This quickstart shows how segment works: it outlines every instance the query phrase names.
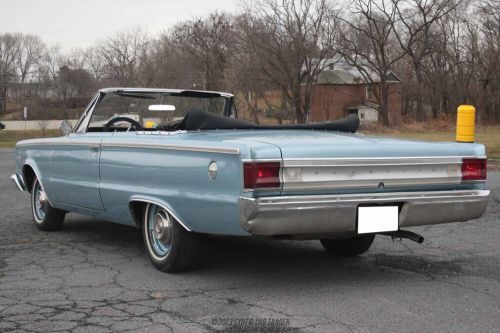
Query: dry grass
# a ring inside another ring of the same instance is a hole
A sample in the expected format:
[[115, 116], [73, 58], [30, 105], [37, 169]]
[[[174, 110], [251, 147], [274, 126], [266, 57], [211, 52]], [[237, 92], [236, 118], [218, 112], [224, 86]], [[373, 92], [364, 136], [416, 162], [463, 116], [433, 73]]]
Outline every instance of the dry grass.
[[[22, 131], [12, 131], [0, 130], [0, 147], [14, 147], [16, 143], [21, 140], [29, 139], [40, 138], [44, 137], [43, 132], [38, 130]], [[53, 137], [61, 135], [59, 130], [46, 130], [45, 137]]]
[[[368, 134], [393, 137], [432, 141], [455, 141], [455, 136], [456, 130], [454, 126], [450, 126], [450, 122], [446, 124], [438, 122], [405, 125], [396, 129], [386, 128], [378, 126], [363, 129], [362, 132]], [[485, 145], [488, 157], [491, 159], [500, 159], [500, 125], [495, 126], [480, 126], [476, 127], [475, 142], [480, 143]]]

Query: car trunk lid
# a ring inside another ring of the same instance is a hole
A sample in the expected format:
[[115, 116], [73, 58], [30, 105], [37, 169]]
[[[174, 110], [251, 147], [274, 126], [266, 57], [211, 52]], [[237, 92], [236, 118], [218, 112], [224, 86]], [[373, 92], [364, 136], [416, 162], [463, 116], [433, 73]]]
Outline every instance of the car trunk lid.
[[432, 190], [443, 190], [454, 189], [462, 185], [462, 158], [458, 144], [451, 142], [440, 143], [403, 140], [366, 136], [359, 134], [350, 134], [314, 131], [275, 131], [267, 133], [256, 133], [246, 138], [276, 146], [281, 150], [282, 158], [281, 179], [283, 195], [305, 193], [332, 193], [377, 192]]

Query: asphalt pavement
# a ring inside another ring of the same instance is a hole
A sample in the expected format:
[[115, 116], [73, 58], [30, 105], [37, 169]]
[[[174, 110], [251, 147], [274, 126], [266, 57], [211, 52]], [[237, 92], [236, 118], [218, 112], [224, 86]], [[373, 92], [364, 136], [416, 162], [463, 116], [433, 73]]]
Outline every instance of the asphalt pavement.
[[15, 188], [9, 177], [14, 171], [14, 154], [12, 149], [1, 149], [0, 158], [0, 332], [52, 332], [56, 331], [81, 332], [133, 331], [142, 332], [203, 332], [207, 331], [316, 332], [500, 332], [500, 172], [489, 172], [488, 187], [493, 190], [486, 215], [479, 220], [410, 229], [426, 237], [422, 246], [407, 240], [397, 241], [379, 235], [368, 253], [358, 258], [350, 259], [330, 258], [317, 241], [276, 241], [247, 238], [217, 238], [205, 240], [198, 269], [180, 274], [166, 274], [155, 270], [146, 255], [140, 233], [137, 229], [73, 214], [67, 215], [63, 230], [55, 232], [42, 232], [37, 230], [32, 220], [28, 196]]

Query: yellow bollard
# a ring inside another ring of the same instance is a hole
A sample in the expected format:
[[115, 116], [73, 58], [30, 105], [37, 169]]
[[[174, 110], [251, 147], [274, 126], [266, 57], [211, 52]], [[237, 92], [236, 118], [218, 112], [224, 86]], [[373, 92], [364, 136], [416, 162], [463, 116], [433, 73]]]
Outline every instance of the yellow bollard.
[[474, 142], [475, 126], [475, 113], [476, 111], [474, 106], [470, 105], [460, 105], [457, 109], [457, 117], [456, 140], [458, 142]]

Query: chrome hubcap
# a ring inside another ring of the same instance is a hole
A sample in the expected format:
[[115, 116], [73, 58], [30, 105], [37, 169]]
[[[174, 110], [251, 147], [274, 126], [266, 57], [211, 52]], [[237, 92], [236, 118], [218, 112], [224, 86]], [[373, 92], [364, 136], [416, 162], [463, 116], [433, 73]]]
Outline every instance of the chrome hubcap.
[[171, 244], [171, 221], [167, 214], [163, 211], [159, 211], [161, 212], [155, 214], [154, 219], [154, 227], [153, 229], [154, 237], [163, 242], [167, 244]]
[[35, 214], [38, 220], [43, 220], [45, 217], [47, 210], [47, 205], [48, 203], [46, 195], [44, 191], [41, 187], [39, 183], [38, 182], [35, 189], [34, 198], [34, 206]]
[[152, 205], [149, 210], [147, 214], [147, 220], [148, 238], [151, 248], [156, 255], [160, 257], [164, 257], [168, 254], [172, 242], [172, 238], [173, 230], [172, 220], [168, 212], [158, 206]]

